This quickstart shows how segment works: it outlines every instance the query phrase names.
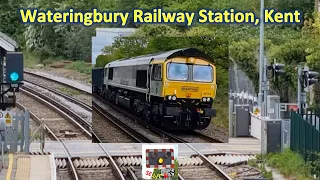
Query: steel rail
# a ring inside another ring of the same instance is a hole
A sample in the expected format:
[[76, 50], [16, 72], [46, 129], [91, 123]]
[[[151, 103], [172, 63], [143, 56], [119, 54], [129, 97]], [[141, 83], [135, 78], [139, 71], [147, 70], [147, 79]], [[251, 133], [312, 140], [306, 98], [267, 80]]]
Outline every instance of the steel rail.
[[[141, 124], [146, 127], [157, 133], [162, 134], [178, 142], [179, 143], [189, 143], [189, 142], [181, 138], [176, 135], [162, 130], [152, 125], [151, 125], [137, 117], [129, 113], [123, 109], [115, 105], [110, 103], [107, 101], [103, 99], [102, 101], [109, 106], [115, 110], [123, 114], [131, 119], [133, 119]], [[220, 141], [195, 131], [191, 131], [191, 136], [192, 134], [205, 140], [210, 142], [217, 143], [223, 143]], [[95, 96], [97, 95], [92, 95]]]
[[45, 79], [46, 79], [53, 82], [58, 83], [71, 88], [82, 92], [89, 95], [92, 95], [92, 93], [84, 90], [78, 87], [71, 85], [70, 84], [59, 81], [52, 78], [46, 77], [32, 72], [25, 70], [24, 69], [24, 73], [27, 74], [39, 77]]
[[[25, 80], [27, 82], [43, 88], [55, 93], [72, 101], [80, 105], [85, 108], [89, 111], [92, 112], [92, 108], [88, 105], [72, 97], [55, 90], [51, 88], [46, 87], [34, 82]], [[54, 103], [55, 105], [61, 107], [59, 108], [63, 108], [66, 112], [67, 110], [69, 114], [74, 114], [72, 115], [81, 122], [83, 122], [87, 127], [92, 134], [92, 138], [96, 138], [94, 139], [100, 143], [101, 142], [102, 142], [100, 138], [92, 131], [92, 125], [89, 123], [88, 123], [82, 118], [76, 114], [72, 111], [71, 111], [67, 108], [58, 103]], [[48, 99], [48, 97], [44, 96], [33, 90], [27, 87], [27, 89], [32, 91], [38, 95], [45, 98], [46, 99]], [[26, 88], [26, 86], [23, 86], [23, 88]], [[51, 101], [50, 99], [49, 101]]]
[[[123, 114], [133, 120], [134, 120], [138, 122], [142, 125], [149, 129], [158, 134], [164, 135], [178, 142], [179, 143], [188, 143], [188, 142], [171, 133], [166, 132], [149, 124], [145, 122], [133, 115], [129, 113], [121, 108], [116, 106], [116, 105], [110, 103], [104, 99], [100, 99], [103, 103], [109, 106], [113, 109], [117, 111], [122, 114]], [[95, 97], [97, 97], [97, 95], [92, 95]]]
[[22, 89], [25, 90], [26, 90], [39, 97], [51, 103], [55, 106], [67, 113], [75, 119], [87, 129], [87, 130], [91, 132], [92, 126], [92, 125], [76, 113], [71, 110], [65, 106], [51, 98], [31, 88], [26, 86], [22, 86]]
[[[24, 87], [19, 89], [21, 90], [20, 91], [33, 98], [34, 99], [38, 100], [38, 101], [43, 103], [47, 106], [48, 106], [54, 110], [65, 118], [70, 122], [77, 127], [79, 127], [85, 134], [87, 136], [91, 139], [92, 137], [92, 133], [85, 128], [78, 122], [74, 119], [67, 113], [63, 111], [54, 105], [54, 101], [53, 103], [51, 102], [55, 100], [49, 99], [49, 98], [45, 100], [45, 99], [34, 94], [32, 93], [35, 91], [30, 91]], [[56, 102], [55, 104], [57, 104]]]
[[52, 88], [50, 88], [46, 86], [40, 84], [33, 81], [28, 80], [24, 80], [24, 81], [29, 83], [40, 87], [50, 91], [51, 92], [52, 92], [69, 100], [78, 105], [91, 112], [92, 110], [91, 106], [75, 98]]
[[94, 102], [92, 102], [93, 108], [95, 110], [101, 114], [104, 117], [108, 120], [110, 121], [116, 126], [131, 137], [136, 141], [139, 143], [153, 143], [153, 141], [147, 138], [143, 135], [132, 128], [126, 124], [119, 120], [115, 117], [106, 111], [96, 103]]
[[215, 139], [209, 136], [208, 136], [196, 131], [191, 131], [191, 134], [196, 135], [194, 136], [201, 137], [203, 139], [204, 139], [209, 142], [212, 143], [224, 143], [222, 141], [218, 140]]
[[117, 177], [122, 180], [125, 180], [125, 178], [122, 173], [119, 167], [110, 154], [101, 144], [102, 143], [98, 143], [98, 144], [100, 147], [108, 157], [111, 162], [112, 169], [116, 171]]
[[215, 164], [212, 162], [204, 155], [188, 143], [185, 143], [188, 147], [195, 151], [200, 157], [212, 167], [213, 167], [213, 170], [218, 173], [221, 177], [222, 178], [226, 180], [232, 180], [232, 178], [220, 168]]

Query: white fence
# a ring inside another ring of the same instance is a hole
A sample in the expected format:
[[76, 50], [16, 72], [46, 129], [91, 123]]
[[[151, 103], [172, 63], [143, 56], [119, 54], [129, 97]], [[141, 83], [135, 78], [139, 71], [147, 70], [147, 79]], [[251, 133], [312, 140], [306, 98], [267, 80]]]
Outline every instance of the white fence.
[[261, 140], [261, 118], [258, 116], [251, 114], [251, 123], [250, 132], [251, 136], [252, 136], [260, 140]]

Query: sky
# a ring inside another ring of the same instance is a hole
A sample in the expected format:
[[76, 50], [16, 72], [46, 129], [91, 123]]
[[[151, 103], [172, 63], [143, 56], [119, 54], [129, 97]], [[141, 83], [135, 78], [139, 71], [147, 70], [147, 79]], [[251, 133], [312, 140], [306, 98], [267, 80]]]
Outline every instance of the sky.
[[93, 37], [92, 38], [92, 64], [96, 64], [96, 57], [103, 53], [100, 51], [106, 46], [111, 45], [114, 41], [114, 37], [116, 37], [122, 35], [127, 36], [134, 32], [134, 29], [132, 28], [97, 28], [96, 31], [97, 36]]
[[103, 53], [101, 51], [105, 46], [112, 45], [114, 37], [92, 37], [92, 64], [96, 64], [96, 60], [97, 56], [98, 56]]

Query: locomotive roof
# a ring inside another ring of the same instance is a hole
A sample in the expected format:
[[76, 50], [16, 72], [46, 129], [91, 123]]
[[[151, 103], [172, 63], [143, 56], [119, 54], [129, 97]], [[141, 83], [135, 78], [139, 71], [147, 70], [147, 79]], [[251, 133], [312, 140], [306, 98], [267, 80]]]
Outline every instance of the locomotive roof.
[[135, 57], [122, 59], [118, 60], [108, 63], [105, 67], [116, 67], [123, 66], [142, 65], [149, 64], [151, 60], [151, 59], [156, 60], [163, 60], [163, 62], [167, 60], [172, 58], [181, 56], [196, 57], [203, 59], [205, 59], [211, 62], [215, 62], [214, 61], [210, 56], [199, 50], [195, 48], [185, 48], [181, 49], [177, 49], [169, 51], [151, 54]]

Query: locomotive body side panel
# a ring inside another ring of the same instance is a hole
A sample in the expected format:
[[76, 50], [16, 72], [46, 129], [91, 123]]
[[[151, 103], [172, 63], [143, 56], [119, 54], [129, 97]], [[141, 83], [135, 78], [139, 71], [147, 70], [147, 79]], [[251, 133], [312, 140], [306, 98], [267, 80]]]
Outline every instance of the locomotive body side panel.
[[107, 75], [111, 75], [110, 74], [109, 72], [111, 68], [113, 72], [113, 78], [111, 79], [110, 80], [109, 76], [105, 77], [105, 84], [108, 86], [112, 86], [125, 89], [143, 93], [147, 93], [146, 86], [146, 80], [147, 76], [146, 72], [147, 72], [148, 65], [136, 65], [134, 66], [124, 66], [109, 68], [107, 68]]

